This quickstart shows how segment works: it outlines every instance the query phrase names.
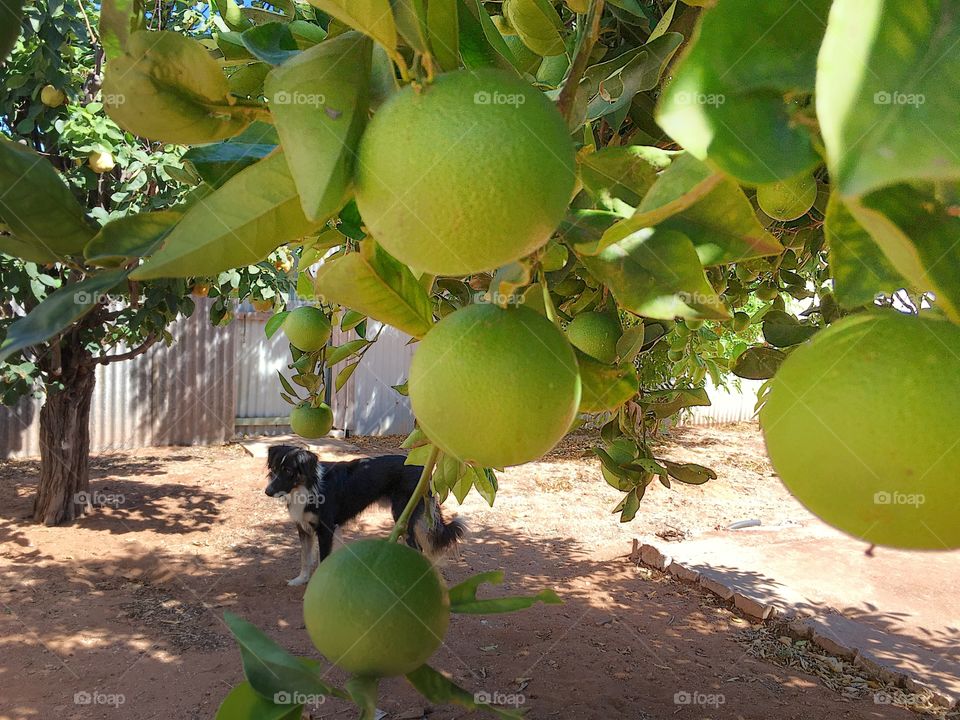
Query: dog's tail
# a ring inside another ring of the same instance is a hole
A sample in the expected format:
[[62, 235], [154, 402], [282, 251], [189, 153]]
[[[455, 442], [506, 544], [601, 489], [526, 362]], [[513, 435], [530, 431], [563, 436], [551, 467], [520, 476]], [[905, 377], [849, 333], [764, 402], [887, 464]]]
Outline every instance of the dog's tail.
[[438, 559], [454, 549], [459, 541], [463, 538], [467, 530], [465, 523], [459, 519], [446, 520], [435, 497], [431, 496], [427, 503], [428, 513], [420, 513], [415, 529], [416, 538], [424, 553], [433, 559]]

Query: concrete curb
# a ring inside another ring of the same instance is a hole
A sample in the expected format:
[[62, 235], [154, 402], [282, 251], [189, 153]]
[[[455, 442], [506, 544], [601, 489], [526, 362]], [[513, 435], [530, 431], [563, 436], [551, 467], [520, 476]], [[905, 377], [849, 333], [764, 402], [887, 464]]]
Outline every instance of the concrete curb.
[[874, 656], [868, 648], [859, 648], [847, 643], [841, 634], [820, 618], [799, 609], [800, 602], [771, 602], [768, 597], [753, 596], [743, 588], [728, 584], [715, 577], [709, 577], [700, 570], [687, 567], [652, 545], [634, 540], [630, 557], [631, 561], [668, 574], [685, 583], [696, 585], [721, 599], [755, 622], [777, 620], [786, 622], [787, 633], [795, 639], [809, 640], [827, 653], [851, 661], [868, 676], [903, 688], [911, 692], [930, 692], [935, 703], [947, 708], [960, 708], [960, 699], [931, 686]]

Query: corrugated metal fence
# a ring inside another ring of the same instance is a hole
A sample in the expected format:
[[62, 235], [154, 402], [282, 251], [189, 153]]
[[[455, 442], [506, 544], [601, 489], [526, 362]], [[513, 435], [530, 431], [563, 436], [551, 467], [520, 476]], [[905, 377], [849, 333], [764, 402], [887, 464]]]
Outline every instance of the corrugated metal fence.
[[[278, 370], [287, 374], [288, 348], [282, 332], [267, 340], [263, 329], [268, 315], [242, 311], [228, 327], [211, 327], [208, 318], [208, 303], [199, 303], [194, 317], [176, 323], [171, 330], [176, 340], [171, 347], [156, 347], [133, 360], [98, 368], [95, 395], [91, 413], [91, 440], [94, 453], [155, 445], [208, 444], [225, 442], [239, 435], [280, 434], [290, 432], [285, 420], [291, 408], [279, 395]], [[413, 349], [407, 336], [387, 326], [342, 390], [331, 397], [336, 427], [360, 435], [407, 434], [414, 426], [408, 399], [392, 389], [405, 381]], [[38, 428], [40, 401], [25, 399], [13, 408], [0, 407], [0, 458], [39, 455]], [[710, 389], [713, 406], [695, 409], [681, 423], [705, 425], [746, 420], [752, 418], [758, 383], [743, 382], [743, 393]], [[334, 330], [333, 344], [338, 345], [357, 336]], [[377, 332], [376, 323], [370, 323], [370, 334]], [[331, 378], [343, 367], [343, 363], [332, 370]]]

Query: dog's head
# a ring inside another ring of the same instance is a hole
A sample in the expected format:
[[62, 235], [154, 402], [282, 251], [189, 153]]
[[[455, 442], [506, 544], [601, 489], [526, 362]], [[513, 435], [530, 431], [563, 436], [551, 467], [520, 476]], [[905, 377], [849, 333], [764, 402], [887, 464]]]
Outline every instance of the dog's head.
[[273, 497], [291, 494], [293, 490], [299, 486], [309, 486], [312, 480], [316, 476], [318, 460], [314, 454], [303, 448], [292, 445], [276, 445], [269, 448], [267, 460], [269, 483], [265, 490], [266, 495]]

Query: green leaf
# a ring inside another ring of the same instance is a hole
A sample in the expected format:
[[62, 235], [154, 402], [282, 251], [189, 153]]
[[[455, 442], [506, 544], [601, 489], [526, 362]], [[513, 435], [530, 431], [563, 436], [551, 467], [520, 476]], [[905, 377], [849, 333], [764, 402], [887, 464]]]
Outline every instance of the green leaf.
[[368, 113], [368, 95], [372, 45], [365, 36], [350, 32], [319, 44], [272, 71], [265, 81], [265, 93], [270, 100], [273, 115], [306, 216], [313, 220], [324, 220], [344, 205], [359, 141]]
[[684, 233], [691, 239], [704, 266], [723, 264], [756, 257], [782, 253], [783, 247], [760, 223], [749, 200], [736, 182], [712, 171], [703, 163], [688, 153], [677, 156], [645, 196], [633, 216], [613, 226], [605, 232], [599, 246], [605, 247], [642, 228], [658, 226], [662, 229], [672, 229]]
[[451, 611], [464, 614], [490, 614], [514, 612], [521, 609], [525, 609], [541, 602], [545, 604], [562, 604], [563, 602], [553, 590], [546, 589], [532, 596], [499, 598], [484, 600], [477, 598], [477, 592], [481, 584], [501, 585], [504, 580], [504, 571], [498, 570], [478, 574], [449, 589]]
[[220, 188], [191, 207], [167, 237], [161, 248], [133, 273], [134, 279], [149, 279], [163, 277], [210, 276], [230, 268], [254, 264], [260, 261], [278, 246], [307, 235], [323, 223], [312, 223], [304, 217], [299, 197], [289, 172], [284, 154], [277, 153], [236, 174]]
[[674, 388], [663, 390], [645, 392], [640, 403], [644, 410], [652, 413], [656, 418], [665, 418], [673, 416], [682, 409], [697, 406], [710, 406], [711, 402], [707, 393], [703, 386], [693, 388]]
[[190, 149], [183, 155], [183, 160], [190, 163], [201, 178], [215, 188], [221, 187], [226, 181], [241, 171], [266, 157], [276, 149], [280, 142], [275, 127], [271, 124], [258, 121], [253, 123], [239, 135], [222, 142], [198, 146]]
[[[687, 150], [701, 160], [707, 159], [734, 177], [748, 184], [761, 184], [786, 179], [811, 170], [820, 162], [807, 127], [793, 118], [803, 105], [784, 96], [813, 93], [817, 56], [831, 0], [808, 0], [797, 4], [758, 3], [753, 0], [725, 0], [703, 14], [696, 40], [677, 66], [671, 83], [664, 89], [656, 116], [660, 126]], [[838, 72], [867, 65], [838, 65]]]
[[350, 357], [371, 344], [370, 342], [364, 339], [356, 339], [347, 342], [341, 345], [329, 348], [326, 357], [326, 364], [331, 367]]
[[545, 56], [557, 56], [565, 53], [565, 45], [561, 31], [562, 25], [560, 17], [549, 0], [504, 0], [502, 10], [505, 17], [527, 47], [538, 55]]
[[615, 213], [603, 210], [583, 209], [576, 209], [569, 212], [567, 216], [562, 222], [558, 231], [560, 239], [575, 249], [578, 254], [585, 255], [594, 255], [598, 253], [614, 241], [603, 244], [604, 234], [617, 223], [623, 220], [622, 216]]
[[432, 326], [432, 304], [429, 296], [407, 267], [390, 256], [372, 240], [368, 239], [361, 243], [360, 252], [348, 254], [324, 263], [317, 271], [316, 292], [327, 300], [348, 307], [396, 328], [414, 337], [422, 337]]
[[400, 447], [404, 449], [412, 449], [425, 446], [425, 445], [429, 444], [429, 440], [425, 434], [419, 427], [415, 427], [414, 429], [403, 442]]
[[234, 31], [241, 32], [253, 26], [253, 22], [243, 14], [241, 6], [234, 0], [213, 0], [217, 10], [227, 27]]
[[271, 22], [246, 29], [241, 35], [242, 44], [255, 58], [271, 65], [279, 65], [300, 53], [300, 48], [287, 23], [277, 22]]
[[590, 121], [625, 110], [629, 107], [637, 93], [653, 89], [659, 84], [662, 74], [684, 39], [679, 33], [666, 33], [645, 45], [618, 58], [617, 63], [625, 56], [629, 58], [628, 62], [615, 72], [607, 77], [601, 79], [594, 85], [596, 77], [588, 71], [586, 76], [588, 84], [582, 88], [578, 88], [578, 92], [591, 92], [595, 85], [597, 91], [591, 98], [586, 109], [586, 119]]
[[425, 54], [429, 52], [429, 47], [427, 37], [427, 13], [426, 0], [391, 0], [394, 18], [398, 33], [410, 47], [418, 53]]
[[434, 57], [442, 70], [447, 72], [455, 70], [459, 67], [460, 58], [459, 51], [459, 37], [458, 4], [457, 0], [429, 0], [427, 8], [427, 24], [430, 46]]
[[829, 268], [834, 280], [835, 296], [840, 305], [849, 309], [872, 304], [879, 293], [891, 294], [898, 289], [909, 287], [909, 283], [896, 270], [870, 235], [855, 219], [837, 193], [833, 193], [828, 204], [824, 229], [829, 249]]
[[780, 365], [787, 356], [778, 349], [762, 346], [747, 348], [737, 359], [731, 371], [740, 378], [756, 380], [765, 380], [774, 376]]
[[635, 517], [640, 507], [640, 502], [645, 492], [646, 486], [642, 485], [639, 490], [636, 487], [630, 491], [613, 512], [621, 512], [620, 522], [624, 523], [632, 521]]
[[279, 330], [287, 316], [289, 315], [289, 311], [283, 311], [275, 314], [270, 317], [265, 324], [265, 334], [267, 338], [270, 338]]
[[764, 338], [768, 344], [781, 348], [785, 348], [800, 344], [814, 335], [820, 329], [815, 326], [800, 323], [794, 316], [782, 311], [771, 309], [763, 317], [762, 330]]
[[[930, 0], [900, 3], [889, 0], [835, 0], [830, 14], [829, 23], [820, 54], [816, 88], [817, 114], [826, 147], [831, 181], [844, 196], [862, 195], [881, 187], [914, 180], [960, 180], [960, 160], [955, 149], [960, 146], [960, 127], [956, 121], [960, 110], [960, 30], [955, 3]], [[796, 42], [797, 30], [790, 32]]]
[[477, 491], [490, 507], [494, 506], [496, 494], [498, 489], [498, 482], [495, 474], [493, 470], [489, 468], [475, 468], [471, 468], [474, 476], [473, 485]]
[[960, 217], [955, 216], [955, 205], [943, 203], [924, 188], [918, 186], [898, 185], [875, 192], [856, 202], [849, 202], [848, 207], [856, 219], [870, 234], [892, 264], [914, 289], [932, 291], [936, 297], [936, 303], [954, 323], [960, 323], [960, 280], [957, 275], [960, 264]]
[[364, 314], [352, 310], [348, 310], [344, 312], [340, 322], [340, 329], [344, 331], [348, 331], [354, 328], [367, 318]]
[[23, 11], [21, 0], [0, 0], [0, 62], [4, 61], [15, 46], [20, 33]]
[[393, 53], [397, 46], [397, 30], [389, 0], [311, 0], [312, 5], [353, 28], [369, 36], [385, 48], [389, 53]]
[[716, 472], [709, 468], [693, 463], [677, 463], [666, 460], [662, 460], [663, 464], [666, 468], [670, 476], [685, 484], [700, 485], [717, 478]]
[[486, 710], [505, 720], [519, 720], [524, 716], [519, 710], [507, 710], [499, 707], [475, 701], [476, 695], [465, 690], [440, 673], [426, 665], [422, 666], [405, 676], [415, 689], [434, 704], [455, 704], [470, 710]]
[[622, 363], [632, 363], [640, 352], [645, 342], [645, 326], [642, 324], [635, 326], [626, 328], [621, 336], [618, 340], [616, 346], [617, 355]]
[[106, 267], [115, 267], [124, 263], [133, 258], [142, 257], [153, 250], [181, 219], [183, 214], [181, 210], [167, 210], [129, 215], [109, 222], [101, 228], [100, 232], [88, 242], [84, 249], [84, 254], [88, 262], [94, 265]]
[[580, 351], [576, 351], [582, 387], [579, 412], [592, 413], [615, 410], [636, 395], [638, 391], [638, 380], [635, 367], [631, 364], [615, 366], [602, 363], [589, 357]]
[[303, 705], [281, 705], [263, 697], [255, 692], [249, 683], [244, 682], [233, 688], [221, 704], [214, 720], [300, 720], [303, 712]]
[[488, 67], [496, 67], [515, 72], [515, 59], [480, 0], [460, 0], [458, 9], [459, 43], [460, 54], [466, 69], [476, 69]]
[[79, 253], [95, 233], [82, 208], [52, 165], [45, 158], [21, 145], [0, 136], [0, 218], [15, 239], [4, 238], [10, 250], [19, 249], [25, 259], [44, 259]]
[[151, 140], [181, 144], [195, 144], [206, 143], [237, 135], [255, 118], [255, 110], [236, 105], [229, 91], [227, 80], [218, 64], [198, 41], [170, 31], [151, 32], [139, 30], [130, 34], [123, 53], [107, 63], [102, 90], [104, 104], [111, 118], [124, 129]]
[[237, 641], [240, 648], [245, 675], [251, 687], [262, 696], [273, 699], [277, 693], [343, 697], [344, 693], [325, 684], [321, 679], [321, 669], [318, 661], [294, 657], [281, 647], [254, 625], [229, 612], [224, 612], [224, 620]]
[[107, 59], [111, 60], [122, 54], [130, 34], [145, 27], [145, 20], [142, 0], [102, 0], [100, 7], [100, 13], [99, 32], [101, 44]]
[[358, 360], [344, 367], [337, 375], [335, 382], [335, 391], [339, 392], [348, 381], [357, 368], [360, 361]]
[[0, 346], [0, 362], [4, 361], [14, 353], [28, 347], [43, 343], [58, 334], [85, 315], [101, 302], [104, 295], [127, 277], [129, 270], [112, 270], [90, 276], [78, 282], [65, 285], [49, 295], [25, 316], [17, 320], [8, 327], [5, 338]]
[[377, 701], [380, 678], [373, 677], [354, 676], [346, 682], [346, 688], [352, 700], [361, 709], [357, 720], [377, 720]]
[[589, 271], [606, 285], [623, 308], [638, 315], [659, 319], [688, 318], [724, 319], [728, 317], [727, 310], [709, 283], [693, 245], [687, 236], [677, 231], [646, 228], [630, 235], [594, 256], [581, 256], [582, 261]]
[[603, 148], [586, 156], [581, 160], [580, 173], [584, 186], [596, 199], [615, 198], [622, 201], [628, 205], [636, 207], [657, 179], [657, 172], [670, 165], [670, 153], [655, 147], [635, 146], [614, 146]]

